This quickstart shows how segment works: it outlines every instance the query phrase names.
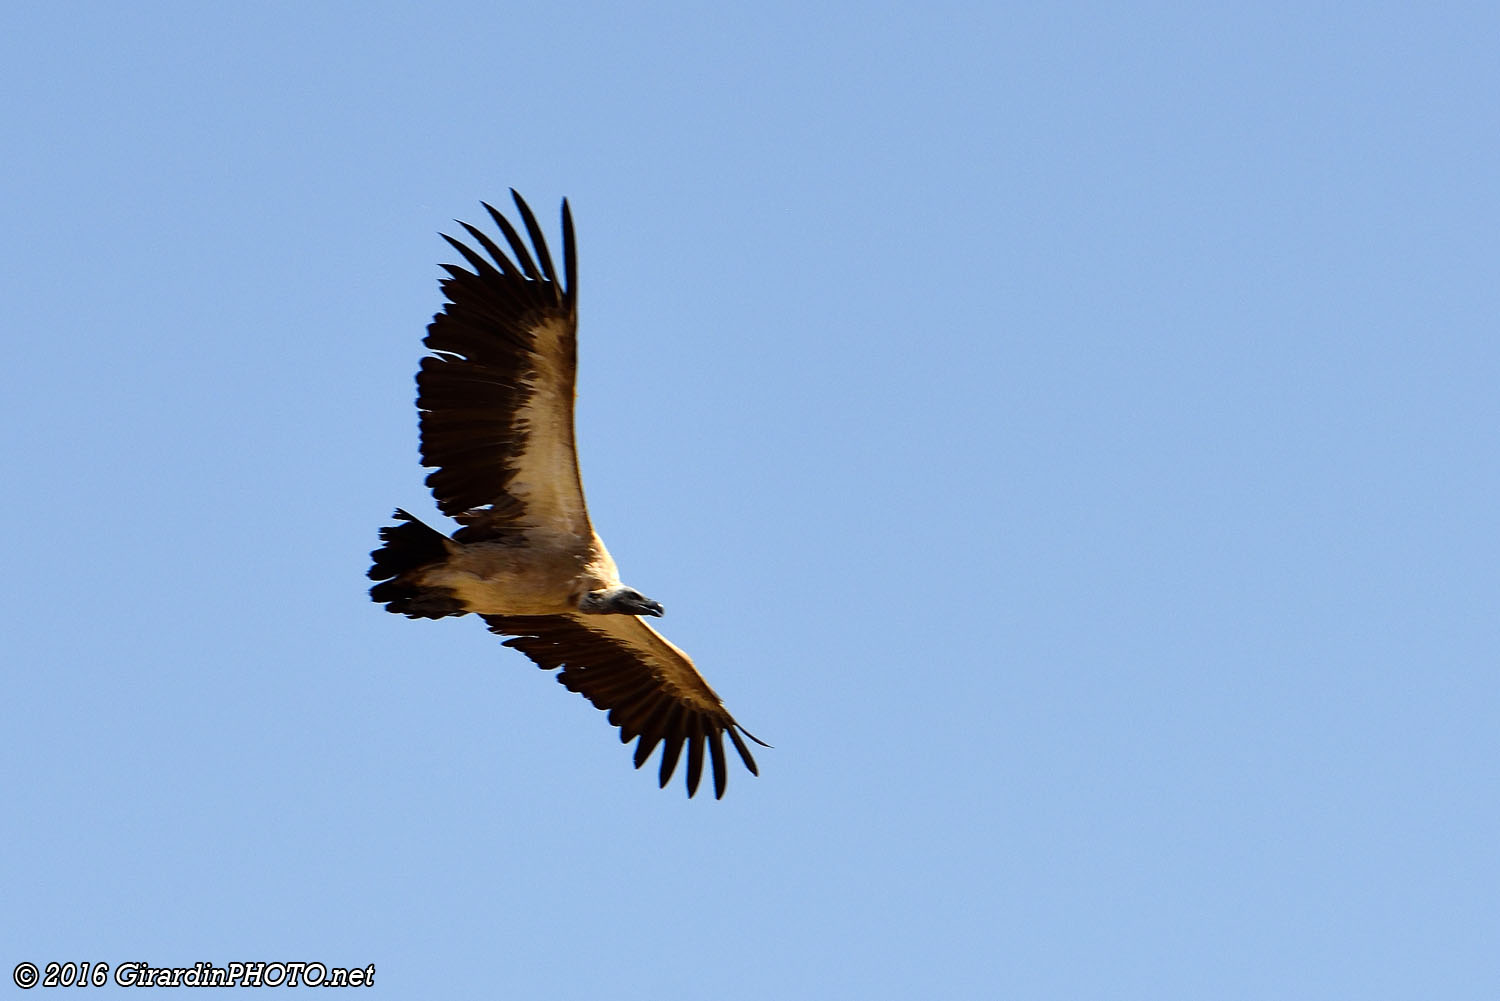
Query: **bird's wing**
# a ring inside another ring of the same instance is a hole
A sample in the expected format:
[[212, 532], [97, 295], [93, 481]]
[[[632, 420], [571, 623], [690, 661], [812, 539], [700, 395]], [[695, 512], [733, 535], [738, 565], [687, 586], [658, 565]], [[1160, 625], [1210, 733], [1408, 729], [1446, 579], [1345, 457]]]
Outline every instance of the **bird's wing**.
[[511, 191], [531, 248], [511, 223], [489, 204], [484, 205], [509, 246], [509, 253], [475, 226], [460, 223], [488, 257], [445, 234], [472, 270], [445, 264], [449, 276], [440, 283], [448, 301], [430, 324], [424, 342], [433, 354], [423, 358], [417, 379], [422, 464], [436, 469], [426, 479], [442, 511], [467, 525], [456, 538], [470, 542], [531, 529], [565, 531], [587, 539], [591, 534], [576, 458], [573, 421], [576, 361], [576, 257], [573, 225], [566, 200], [562, 204], [563, 276], [560, 280], [539, 225], [523, 198]]
[[577, 615], [534, 617], [483, 615], [492, 632], [513, 636], [504, 643], [523, 652], [545, 670], [562, 669], [557, 680], [609, 713], [609, 722], [619, 728], [622, 744], [639, 737], [633, 758], [640, 769], [659, 742], [663, 747], [658, 778], [664, 788], [678, 764], [685, 743], [688, 751], [686, 782], [689, 797], [696, 792], [703, 769], [705, 745], [710, 759], [716, 798], [722, 797], [728, 780], [723, 738], [726, 732], [750, 773], [759, 774], [753, 758], [741, 735], [768, 747], [738, 725], [686, 655], [638, 617], [627, 615]]

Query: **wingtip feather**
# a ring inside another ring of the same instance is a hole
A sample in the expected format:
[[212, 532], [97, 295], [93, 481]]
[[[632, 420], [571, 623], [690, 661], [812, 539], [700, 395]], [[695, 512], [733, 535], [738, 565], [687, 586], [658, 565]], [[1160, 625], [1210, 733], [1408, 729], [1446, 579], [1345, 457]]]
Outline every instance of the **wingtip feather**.
[[704, 736], [700, 725], [690, 737], [688, 743], [688, 762], [687, 783], [688, 797], [692, 798], [696, 792], [702, 777], [704, 750]]
[[710, 742], [709, 747], [714, 785], [716, 799], [722, 799], [727, 785], [727, 770], [721, 729], [714, 727], [710, 729]]
[[682, 749], [684, 741], [675, 742], [670, 739], [664, 743], [662, 756], [659, 771], [659, 788], [665, 788], [675, 771]]

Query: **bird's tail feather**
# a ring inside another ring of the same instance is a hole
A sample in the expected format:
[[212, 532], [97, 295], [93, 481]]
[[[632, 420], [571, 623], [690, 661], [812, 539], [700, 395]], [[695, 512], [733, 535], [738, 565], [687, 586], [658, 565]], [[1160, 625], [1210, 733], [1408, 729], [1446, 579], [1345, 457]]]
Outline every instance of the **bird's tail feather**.
[[368, 572], [370, 578], [380, 582], [370, 589], [371, 600], [385, 604], [388, 611], [416, 618], [436, 618], [465, 614], [463, 603], [448, 589], [420, 585], [411, 578], [414, 572], [431, 565], [443, 562], [448, 556], [447, 539], [442, 533], [421, 522], [404, 510], [396, 509], [394, 516], [400, 523], [379, 530], [383, 545], [371, 553], [373, 564]]

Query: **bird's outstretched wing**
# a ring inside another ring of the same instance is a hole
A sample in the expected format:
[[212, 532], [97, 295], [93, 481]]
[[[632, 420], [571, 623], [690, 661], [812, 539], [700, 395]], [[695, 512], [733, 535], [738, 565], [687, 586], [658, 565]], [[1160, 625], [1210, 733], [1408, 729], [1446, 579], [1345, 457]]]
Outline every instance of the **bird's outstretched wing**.
[[523, 652], [545, 670], [562, 669], [557, 680], [608, 713], [609, 722], [619, 728], [622, 744], [639, 737], [633, 758], [639, 769], [660, 743], [663, 747], [659, 770], [660, 786], [667, 786], [686, 744], [688, 796], [694, 796], [701, 778], [706, 747], [712, 770], [716, 798], [722, 798], [727, 784], [727, 766], [723, 737], [726, 732], [749, 772], [759, 774], [753, 758], [741, 735], [768, 747], [737, 724], [685, 654], [635, 615], [575, 615], [532, 617], [484, 615], [491, 631], [513, 637], [504, 643]]
[[445, 264], [449, 277], [440, 283], [448, 301], [431, 322], [424, 342], [433, 354], [423, 358], [417, 379], [422, 464], [436, 469], [426, 479], [442, 511], [466, 524], [455, 538], [468, 542], [536, 529], [570, 532], [586, 539], [591, 533], [576, 458], [573, 421], [576, 362], [576, 255], [573, 225], [566, 199], [562, 204], [563, 275], [560, 279], [537, 221], [523, 198], [511, 191], [531, 246], [499, 211], [484, 204], [509, 248], [509, 253], [474, 225], [460, 223], [484, 254], [445, 234], [472, 270]]

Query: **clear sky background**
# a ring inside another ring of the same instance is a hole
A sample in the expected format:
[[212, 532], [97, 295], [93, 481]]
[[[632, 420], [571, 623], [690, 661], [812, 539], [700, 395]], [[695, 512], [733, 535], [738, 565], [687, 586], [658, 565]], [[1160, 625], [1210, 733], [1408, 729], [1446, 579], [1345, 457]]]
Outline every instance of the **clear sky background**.
[[[1500, 181], [1500, 14], [1494, 4], [455, 4], [15, 4], [0, 24], [4, 345], [4, 740], [3, 961], [151, 962], [311, 961], [378, 968], [372, 997], [604, 999], [1492, 999], [1500, 990]], [[469, 620], [409, 622], [368, 602], [367, 554], [395, 505], [437, 520], [417, 462], [413, 378], [451, 232], [516, 186], [556, 240], [559, 198], [572, 199], [581, 247], [580, 453], [595, 521], [631, 582], [668, 607], [663, 623], [749, 729], [775, 745], [716, 802], [637, 772], [603, 716]]]

